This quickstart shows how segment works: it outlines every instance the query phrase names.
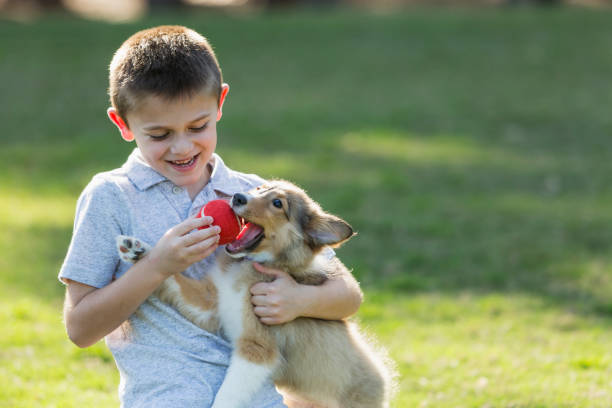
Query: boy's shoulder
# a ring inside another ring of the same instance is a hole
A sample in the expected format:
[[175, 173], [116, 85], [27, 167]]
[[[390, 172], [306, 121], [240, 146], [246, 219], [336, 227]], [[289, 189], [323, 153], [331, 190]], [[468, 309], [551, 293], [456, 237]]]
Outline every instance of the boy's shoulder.
[[228, 193], [240, 192], [245, 191], [265, 183], [265, 179], [256, 174], [243, 172], [235, 170], [227, 166], [219, 155], [215, 153], [214, 157], [215, 163], [214, 169], [211, 178], [211, 183], [213, 184], [213, 188]]
[[245, 173], [238, 171], [230, 170], [231, 174], [239, 183], [244, 185], [250, 188], [263, 184], [267, 181], [258, 175], [253, 173]]
[[118, 193], [130, 188], [136, 188], [142, 190], [163, 180], [163, 177], [143, 163], [143, 159], [140, 156], [138, 149], [134, 149], [130, 154], [125, 162], [120, 167], [95, 174], [85, 188], [84, 192], [109, 193]]
[[112, 170], [101, 172], [94, 175], [85, 187], [84, 192], [103, 194], [104, 193], [116, 193], [118, 190], [120, 185], [128, 181], [127, 172], [122, 168], [118, 168]]
[[77, 201], [77, 210], [87, 209], [107, 215], [121, 213], [125, 205], [125, 200], [122, 193], [125, 176], [122, 177], [120, 168], [113, 170], [95, 174], [82, 191]]
[[134, 189], [133, 183], [130, 180], [129, 169], [126, 162], [120, 167], [111, 170], [100, 172], [94, 175], [87, 184], [82, 191], [79, 200], [82, 201], [88, 201], [92, 200], [105, 203], [111, 207], [119, 207], [126, 202], [125, 194], [130, 195], [128, 191]]

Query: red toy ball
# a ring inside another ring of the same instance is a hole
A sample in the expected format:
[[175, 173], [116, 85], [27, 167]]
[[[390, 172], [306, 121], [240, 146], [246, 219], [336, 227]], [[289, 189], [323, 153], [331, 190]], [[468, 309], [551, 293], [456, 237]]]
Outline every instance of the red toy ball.
[[[240, 232], [241, 226], [238, 218], [232, 209], [228, 202], [219, 199], [208, 202], [199, 212], [196, 217], [209, 216], [213, 218], [213, 223], [210, 225], [215, 225], [221, 228], [219, 245], [224, 245], [234, 241]], [[209, 228], [209, 226], [199, 227], [199, 229]]]

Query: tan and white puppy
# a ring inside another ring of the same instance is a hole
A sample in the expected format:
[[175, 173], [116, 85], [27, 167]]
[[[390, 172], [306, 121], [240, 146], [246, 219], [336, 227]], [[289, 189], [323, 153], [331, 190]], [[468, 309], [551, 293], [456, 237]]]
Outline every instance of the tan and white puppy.
[[[160, 298], [176, 307], [183, 315], [206, 330], [216, 332], [219, 328], [233, 345], [233, 351], [225, 379], [215, 398], [213, 408], [237, 408], [246, 406], [260, 387], [270, 378], [283, 391], [325, 407], [362, 408], [389, 407], [394, 373], [384, 352], [371, 346], [354, 323], [346, 320], [332, 321], [301, 317], [283, 325], [266, 326], [254, 315], [249, 289], [254, 283], [271, 280], [269, 276], [257, 272], [252, 266], [253, 260], [288, 272], [298, 283], [320, 285], [338, 271], [347, 271], [342, 263], [321, 253], [328, 246], [339, 246], [354, 235], [351, 226], [341, 219], [325, 212], [301, 189], [287, 181], [274, 181], [243, 194], [236, 194], [232, 199], [232, 209], [247, 223], [239, 238], [217, 255], [216, 264], [204, 279], [198, 281], [177, 274], [167, 279], [157, 292]], [[136, 239], [122, 236], [116, 239], [122, 256], [125, 260], [136, 261], [145, 255], [149, 247]]]

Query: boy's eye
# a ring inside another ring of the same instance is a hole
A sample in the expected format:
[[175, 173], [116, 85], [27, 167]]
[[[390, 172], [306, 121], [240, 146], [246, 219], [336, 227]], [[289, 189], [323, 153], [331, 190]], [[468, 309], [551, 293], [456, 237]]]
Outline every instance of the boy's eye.
[[202, 131], [206, 129], [208, 125], [208, 122], [207, 122], [203, 125], [199, 127], [195, 127], [189, 129], [194, 132], [198, 132]]
[[169, 136], [169, 132], [167, 132], [161, 135], [152, 135], [150, 134], [148, 135], [151, 139], [156, 140], [162, 140], [168, 137]]
[[282, 201], [279, 199], [274, 199], [273, 202], [272, 202], [275, 207], [280, 209], [281, 208], [283, 207]]

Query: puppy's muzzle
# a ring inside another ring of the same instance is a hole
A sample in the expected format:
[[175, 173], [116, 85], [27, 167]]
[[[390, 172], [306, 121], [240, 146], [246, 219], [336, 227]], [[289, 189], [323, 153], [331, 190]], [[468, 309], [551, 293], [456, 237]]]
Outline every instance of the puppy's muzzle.
[[248, 198], [244, 194], [238, 193], [234, 195], [232, 199], [232, 207], [236, 208], [242, 206], [246, 205], [248, 202]]

